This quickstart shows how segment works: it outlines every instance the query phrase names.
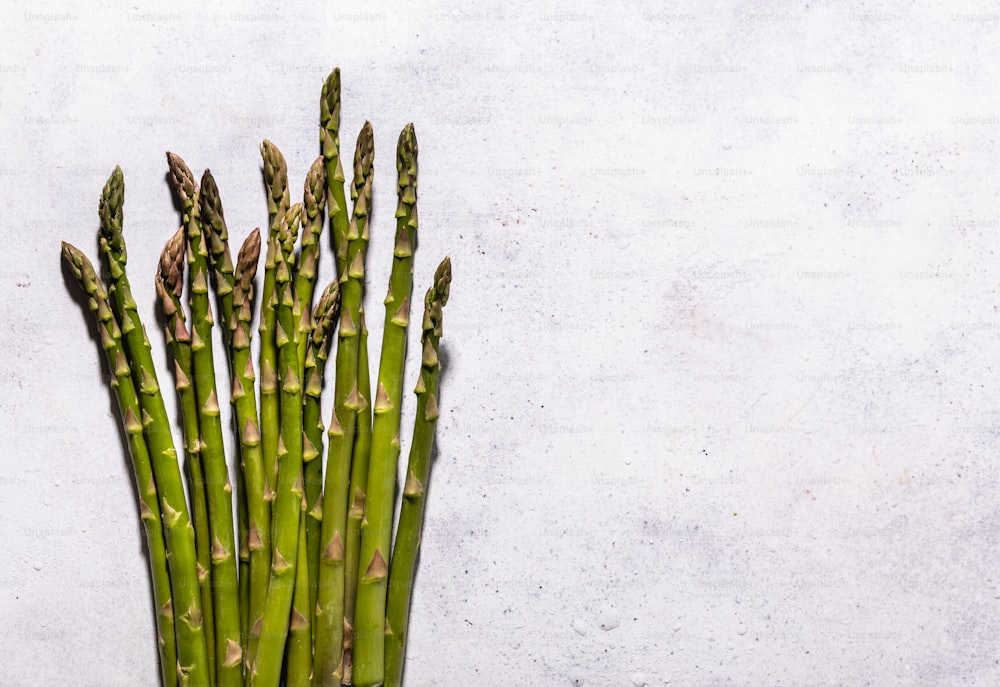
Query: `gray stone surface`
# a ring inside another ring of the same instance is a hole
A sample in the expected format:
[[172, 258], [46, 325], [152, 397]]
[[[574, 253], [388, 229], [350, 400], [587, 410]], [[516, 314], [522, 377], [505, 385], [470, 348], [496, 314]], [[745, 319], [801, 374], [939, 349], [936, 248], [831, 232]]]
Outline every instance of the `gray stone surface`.
[[[90, 323], [58, 263], [60, 238], [96, 255], [97, 197], [115, 163], [126, 172], [125, 223], [133, 285], [166, 380], [164, 343], [153, 318], [155, 260], [178, 220], [165, 178], [167, 149], [216, 175], [235, 239], [267, 220], [257, 146], [266, 136], [284, 150], [296, 188], [317, 153], [317, 97], [324, 74], [339, 64], [344, 78], [343, 139], [348, 154], [365, 117], [375, 125], [377, 170], [368, 308], [373, 352], [377, 350], [392, 227], [395, 138], [413, 120], [420, 143], [420, 237], [415, 286], [422, 293], [440, 256], [451, 254], [456, 275], [445, 322], [442, 410], [414, 608], [407, 685], [436, 685], [832, 685], [997, 685], [1000, 589], [998, 428], [1000, 424], [998, 124], [998, 14], [991, 3], [930, 6], [890, 3], [492, 3], [468, 3], [224, 4], [7, 3], [0, 32], [0, 223], [4, 260], [0, 266], [0, 529], [1, 685], [102, 687], [157, 683], [153, 617], [134, 492]], [[333, 274], [327, 251], [320, 278]]]

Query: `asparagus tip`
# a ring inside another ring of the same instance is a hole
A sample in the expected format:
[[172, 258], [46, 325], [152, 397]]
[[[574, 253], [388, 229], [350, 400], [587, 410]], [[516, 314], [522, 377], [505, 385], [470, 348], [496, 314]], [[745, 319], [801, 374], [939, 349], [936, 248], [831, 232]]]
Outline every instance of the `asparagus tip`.
[[450, 293], [450, 285], [452, 278], [452, 267], [450, 257], [445, 257], [436, 270], [434, 280], [434, 289], [442, 306], [447, 304]]
[[165, 289], [177, 299], [181, 297], [183, 290], [183, 281], [185, 250], [185, 237], [184, 228], [180, 227], [166, 243], [161, 253], [157, 278], [158, 284], [162, 284]]
[[110, 249], [121, 254], [123, 261], [125, 252], [124, 242], [121, 236], [122, 226], [122, 212], [124, 189], [124, 179], [121, 167], [116, 165], [114, 170], [104, 185], [99, 203], [98, 213], [100, 220], [100, 231], [101, 237], [108, 240]]
[[167, 151], [166, 155], [170, 172], [172, 182], [178, 194], [183, 202], [191, 202], [195, 196], [196, 187], [193, 174], [190, 169], [181, 157], [174, 153]]

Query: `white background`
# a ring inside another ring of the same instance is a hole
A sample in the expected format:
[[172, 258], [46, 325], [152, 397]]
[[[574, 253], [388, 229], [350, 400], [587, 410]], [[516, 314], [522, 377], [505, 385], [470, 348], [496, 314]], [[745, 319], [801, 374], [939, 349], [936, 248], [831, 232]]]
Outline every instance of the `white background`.
[[[6, 3], [0, 24], [0, 239], [0, 532], [0, 684], [156, 685], [153, 615], [134, 490], [91, 321], [59, 259], [59, 240], [69, 240], [96, 258], [97, 200], [116, 163], [125, 171], [129, 273], [166, 381], [171, 378], [154, 310], [152, 275], [160, 249], [179, 221], [166, 180], [166, 149], [216, 175], [234, 241], [267, 220], [257, 146], [266, 136], [284, 151], [295, 189], [317, 153], [319, 87], [332, 66], [342, 67], [344, 155], [366, 117], [376, 129], [376, 196], [369, 264], [371, 350], [377, 352], [393, 222], [394, 146], [400, 127], [413, 120], [420, 143], [420, 230], [415, 289], [422, 295], [439, 258], [450, 253], [456, 274], [445, 318], [442, 412], [414, 607], [407, 685], [995, 685], [999, 679], [1000, 586], [998, 433], [1000, 429], [998, 84], [1000, 6], [984, 2], [922, 7], [912, 3], [475, 3], [235, 4]], [[320, 279], [333, 276], [329, 250]]]

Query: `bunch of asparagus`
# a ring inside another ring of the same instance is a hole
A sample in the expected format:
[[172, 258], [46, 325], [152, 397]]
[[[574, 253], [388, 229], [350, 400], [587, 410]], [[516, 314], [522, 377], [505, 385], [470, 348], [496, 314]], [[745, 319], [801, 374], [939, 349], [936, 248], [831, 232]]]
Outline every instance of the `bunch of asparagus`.
[[[257, 228], [244, 241], [233, 263], [219, 187], [207, 169], [199, 183], [181, 158], [168, 152], [169, 176], [182, 208], [182, 225], [164, 246], [155, 279], [181, 414], [185, 486], [151, 349], [129, 284], [123, 228], [123, 174], [117, 167], [104, 187], [99, 206], [100, 246], [109, 277], [106, 286], [82, 251], [63, 242], [62, 255], [85, 292], [93, 312], [127, 437], [149, 556], [163, 687], [269, 687], [394, 686], [401, 685], [412, 583], [418, 550], [438, 402], [443, 307], [448, 299], [452, 268], [447, 257], [438, 267], [424, 301], [416, 413], [396, 533], [392, 542], [404, 370], [417, 232], [417, 144], [412, 124], [403, 129], [397, 144], [398, 196], [394, 250], [385, 309], [384, 333], [373, 399], [363, 301], [373, 179], [373, 131], [367, 122], [357, 138], [348, 210], [339, 143], [340, 73], [335, 69], [322, 85], [320, 139], [322, 154], [307, 172], [302, 203], [292, 203], [285, 159], [269, 140], [261, 146], [269, 219], [266, 239]], [[238, 454], [235, 528], [232, 484], [216, 379], [231, 380], [232, 416]], [[315, 298], [321, 239], [328, 216], [337, 277]], [[320, 416], [326, 361], [337, 336], [333, 413], [326, 428]], [[220, 327], [227, 363], [217, 368], [212, 343], [215, 324]], [[259, 305], [259, 363], [255, 368], [251, 347], [255, 303]], [[264, 272], [259, 296], [254, 282], [264, 240]], [[325, 472], [323, 431], [327, 433]]]

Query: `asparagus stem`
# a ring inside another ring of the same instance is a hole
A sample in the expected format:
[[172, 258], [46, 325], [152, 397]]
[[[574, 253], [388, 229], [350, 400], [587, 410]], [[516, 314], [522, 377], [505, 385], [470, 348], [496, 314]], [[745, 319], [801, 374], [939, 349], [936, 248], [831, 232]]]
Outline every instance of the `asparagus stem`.
[[312, 672], [312, 634], [309, 607], [309, 575], [305, 525], [307, 518], [305, 507], [305, 499], [303, 498], [299, 522], [297, 559], [291, 616], [288, 622], [289, 627], [286, 687], [310, 687]]
[[398, 187], [397, 224], [392, 268], [385, 305], [386, 309], [377, 387], [374, 403], [370, 461], [362, 527], [353, 654], [353, 684], [357, 687], [373, 687], [382, 683], [384, 667], [384, 637], [387, 579], [391, 540], [397, 466], [400, 449], [400, 419], [407, 330], [409, 319], [416, 228], [417, 145], [412, 125], [407, 125], [400, 135], [397, 150]]
[[[253, 369], [249, 350], [251, 309], [247, 299], [257, 267], [260, 245], [259, 230], [252, 233], [245, 248], [250, 251], [247, 255], [240, 253], [239, 280], [231, 256], [223, 207], [217, 185], [211, 172], [206, 169], [201, 180], [200, 206], [208, 251], [207, 262], [214, 274], [213, 283], [218, 301], [222, 335], [229, 365], [229, 377], [232, 381], [231, 402], [234, 408], [233, 419], [235, 434], [240, 440], [240, 469], [237, 473], [237, 524], [239, 547], [239, 568], [241, 643], [245, 651], [251, 617], [250, 542], [249, 520], [251, 508], [247, 500], [249, 494], [256, 500], [263, 500], [262, 485], [251, 484], [249, 493], [246, 477], [246, 451], [252, 452], [251, 463], [260, 463], [259, 442], [252, 442], [260, 434], [257, 429], [252, 430], [250, 438], [253, 445], [246, 445], [242, 437], [249, 421], [256, 429], [258, 421]], [[256, 611], [262, 611], [262, 596], [266, 591], [266, 573], [262, 573], [262, 582], [257, 590]], [[239, 311], [246, 304], [247, 317], [238, 342], [233, 338], [239, 327]], [[261, 527], [259, 506], [254, 503], [255, 520]], [[244, 349], [241, 355], [238, 346]], [[254, 475], [254, 481], [261, 477]]]
[[365, 496], [371, 448], [372, 428], [372, 410], [369, 402], [371, 386], [367, 343], [368, 333], [363, 308], [361, 318], [358, 364], [359, 396], [362, 402], [358, 412], [348, 494], [350, 499], [348, 512], [345, 560], [345, 627], [350, 627], [352, 632], [345, 632], [344, 641], [345, 670], [344, 682], [350, 684], [353, 678], [353, 629], [358, 578], [352, 571], [357, 571], [360, 552], [361, 526], [365, 508]]
[[[255, 376], [250, 349], [252, 333], [251, 324], [253, 309], [253, 281], [257, 268], [261, 246], [260, 229], [255, 229], [246, 239], [238, 254], [234, 285], [233, 317], [230, 327], [232, 331], [232, 365], [234, 376], [232, 395], [240, 443], [241, 466], [246, 494], [247, 516], [247, 547], [249, 556], [248, 599], [246, 606], [247, 630], [245, 646], [249, 646], [249, 631], [262, 620], [270, 573], [271, 551], [270, 504], [265, 498], [266, 482], [255, 391]], [[245, 664], [250, 658], [247, 650]]]
[[320, 254], [320, 239], [323, 232], [326, 176], [323, 164], [323, 157], [318, 157], [309, 170], [305, 183], [302, 216], [301, 250], [298, 260], [295, 281], [295, 288], [302, 315], [299, 322], [298, 348], [297, 352], [300, 369], [304, 369], [306, 350], [313, 329], [312, 312], [312, 302]]
[[[310, 333], [305, 360], [304, 374], [303, 433], [303, 472], [306, 507], [305, 526], [307, 569], [308, 571], [310, 620], [314, 616], [318, 583], [320, 526], [322, 514], [322, 435], [325, 428], [321, 418], [321, 394], [326, 361], [328, 357], [330, 337], [339, 310], [340, 294], [338, 281], [334, 279], [321, 295], [313, 314], [313, 329]], [[316, 624], [311, 623], [313, 631]]]
[[400, 513], [390, 566], [386, 615], [385, 660], [385, 687], [400, 687], [402, 681], [413, 578], [419, 548], [435, 427], [439, 415], [438, 396], [440, 371], [439, 350], [442, 333], [442, 310], [448, 299], [451, 279], [451, 263], [446, 257], [436, 272], [434, 285], [427, 291], [422, 327], [422, 354], [420, 375], [415, 392], [417, 396], [416, 414]]
[[262, 624], [258, 635], [251, 634], [251, 645], [256, 645], [250, 676], [250, 685], [256, 687], [277, 687], [281, 676], [282, 660], [288, 635], [298, 557], [299, 524], [304, 493], [302, 478], [302, 396], [301, 375], [297, 367], [297, 329], [298, 307], [289, 262], [294, 246], [292, 227], [298, 225], [300, 206], [291, 208], [288, 222], [277, 238], [274, 277], [275, 282], [276, 340], [279, 347], [279, 367], [281, 375], [280, 426], [277, 489], [273, 507], [273, 559]]
[[213, 274], [213, 279], [219, 310], [219, 319], [222, 324], [220, 328], [229, 360], [231, 365], [232, 322], [236, 276], [228, 241], [228, 231], [218, 188], [211, 171], [206, 169], [202, 176], [199, 196], [201, 213], [207, 250], [206, 261]]
[[261, 148], [265, 181], [268, 191], [269, 232], [261, 300], [261, 311], [259, 327], [260, 343], [260, 410], [262, 451], [267, 482], [267, 497], [269, 502], [273, 500], [276, 483], [277, 452], [279, 419], [278, 398], [278, 350], [275, 338], [275, 270], [278, 233], [285, 222], [285, 216], [289, 207], [289, 199], [286, 162], [275, 145], [265, 139]]
[[336, 384], [333, 413], [328, 431], [328, 462], [325, 479], [320, 545], [321, 549], [316, 614], [316, 653], [314, 661], [314, 685], [328, 687], [339, 685], [343, 677], [344, 595], [344, 550], [349, 482], [357, 412], [361, 404], [357, 381], [360, 319], [364, 279], [364, 265], [368, 236], [368, 218], [372, 192], [374, 145], [371, 124], [366, 122], [359, 135], [355, 154], [352, 193], [354, 204], [352, 219], [347, 234], [349, 268], [340, 275], [341, 310], [336, 361]]
[[154, 476], [161, 502], [175, 622], [178, 669], [178, 680], [190, 687], [202, 687], [211, 681], [207, 660], [207, 647], [200, 599], [194, 538], [169, 421], [158, 383], [150, 345], [141, 322], [125, 270], [127, 259], [122, 229], [123, 174], [117, 166], [104, 188], [100, 205], [101, 229], [101, 251], [106, 256], [111, 282], [109, 293], [113, 313], [120, 323], [124, 349], [138, 383], [141, 416]]
[[189, 270], [189, 298], [192, 326], [192, 351], [195, 395], [198, 405], [209, 520], [210, 534], [212, 538], [212, 584], [215, 627], [216, 683], [221, 687], [239, 687], [242, 683], [242, 652], [236, 550], [233, 522], [232, 486], [225, 455], [219, 405], [216, 390], [212, 334], [213, 322], [208, 294], [209, 287], [208, 252], [200, 217], [199, 190], [189, 169], [179, 156], [168, 153], [171, 178], [182, 207], [187, 234]]
[[63, 258], [87, 295], [89, 308], [94, 312], [101, 338], [101, 346], [113, 377], [111, 384], [118, 402], [119, 410], [128, 439], [128, 445], [139, 501], [139, 508], [149, 554], [149, 565], [156, 616], [161, 677], [163, 687], [174, 687], [178, 680], [176, 645], [173, 608], [164, 534], [149, 452], [141, 423], [142, 412], [122, 340], [122, 333], [109, 305], [108, 297], [91, 263], [81, 251], [67, 243], [62, 242]]
[[[240, 626], [240, 644], [243, 657], [246, 657], [249, 635], [250, 577], [250, 564], [248, 518], [248, 510], [246, 496], [245, 476], [243, 470], [237, 470], [237, 523], [238, 545], [238, 571]], [[245, 667], [245, 663], [241, 660], [241, 674]]]
[[338, 276], [345, 274], [347, 263], [349, 218], [344, 188], [345, 177], [340, 157], [339, 129], [340, 121], [341, 87], [340, 68], [333, 70], [324, 82], [320, 102], [320, 145], [326, 169], [326, 178], [328, 194], [327, 207], [331, 225], [331, 233], [335, 256]]
[[[193, 518], [203, 618], [206, 638], [214, 638], [214, 622], [211, 575], [211, 546], [205, 485], [201, 461], [201, 441], [198, 408], [192, 381], [194, 374], [192, 360], [191, 337], [181, 303], [184, 280], [185, 234], [182, 226], [168, 241], [161, 254], [155, 284], [165, 319], [165, 336], [175, 364], [175, 382], [183, 424], [185, 460]], [[215, 648], [213, 641], [207, 641], [208, 663], [210, 674], [214, 674]]]

